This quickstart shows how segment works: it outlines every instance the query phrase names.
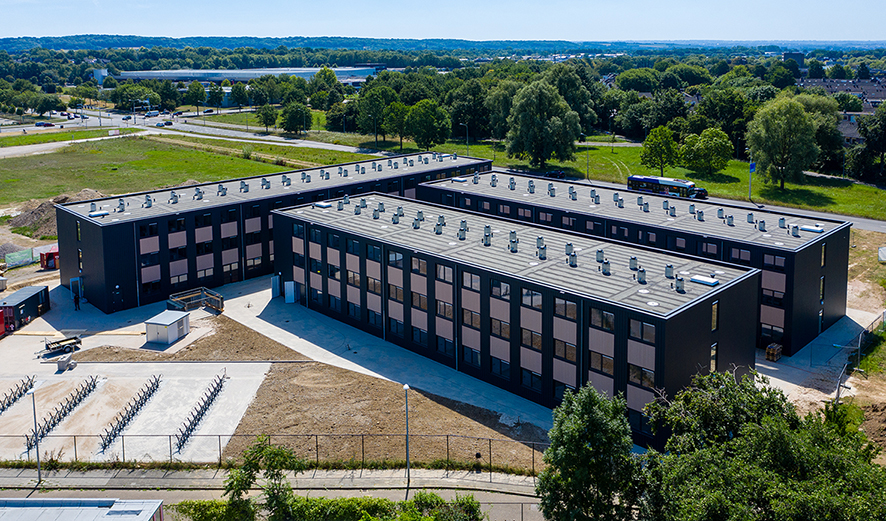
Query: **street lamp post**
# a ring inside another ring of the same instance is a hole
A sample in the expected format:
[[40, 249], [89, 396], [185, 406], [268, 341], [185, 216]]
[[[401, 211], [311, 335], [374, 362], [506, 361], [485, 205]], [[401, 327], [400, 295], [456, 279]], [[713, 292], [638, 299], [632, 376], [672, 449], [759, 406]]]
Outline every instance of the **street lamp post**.
[[406, 409], [406, 460], [407, 482], [407, 489], [409, 488], [411, 480], [410, 459], [410, 450], [409, 427], [409, 415], [408, 396], [408, 392], [410, 388], [408, 384], [404, 384], [403, 389], [404, 389]]
[[617, 114], [617, 110], [613, 109], [610, 114], [609, 125], [610, 138], [611, 148], [611, 153], [614, 153], [614, 147], [615, 137], [612, 131], [612, 123], [614, 118]]
[[466, 130], [466, 156], [469, 156], [469, 132], [468, 125], [465, 123], [460, 123], [459, 122], [460, 126], [464, 126]]
[[40, 457], [39, 441], [39, 437], [37, 431], [37, 417], [36, 413], [35, 392], [35, 388], [32, 388], [26, 393], [31, 395], [32, 399], [32, 404], [34, 424], [34, 437], [38, 469], [38, 481], [37, 485], [39, 486], [42, 481], [42, 471]]

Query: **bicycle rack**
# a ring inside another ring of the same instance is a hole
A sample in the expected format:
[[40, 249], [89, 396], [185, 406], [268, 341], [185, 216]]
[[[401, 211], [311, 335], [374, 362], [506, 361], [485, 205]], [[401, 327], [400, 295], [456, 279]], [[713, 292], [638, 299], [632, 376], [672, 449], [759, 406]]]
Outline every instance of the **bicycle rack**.
[[189, 414], [186, 420], [179, 429], [175, 437], [176, 448], [180, 452], [187, 443], [189, 439], [221, 391], [226, 377], [226, 373], [214, 377], [213, 380]]
[[129, 423], [138, 413], [156, 392], [159, 387], [162, 375], [152, 375], [146, 383], [115, 417], [99, 436], [101, 439], [100, 445], [102, 450], [106, 450], [121, 433]]
[[64, 401], [53, 409], [48, 418], [44, 418], [43, 422], [37, 426], [36, 431], [32, 430], [30, 434], [25, 435], [26, 441], [26, 447], [28, 451], [35, 447], [38, 441], [43, 438], [48, 434], [90, 394], [96, 387], [98, 380], [98, 376], [90, 376], [73, 391], [68, 396]]
[[15, 387], [8, 393], [4, 393], [4, 395], [0, 401], [0, 415], [9, 408], [32, 388], [36, 377], [34, 376], [30, 376], [24, 378], [21, 382], [17, 383]]

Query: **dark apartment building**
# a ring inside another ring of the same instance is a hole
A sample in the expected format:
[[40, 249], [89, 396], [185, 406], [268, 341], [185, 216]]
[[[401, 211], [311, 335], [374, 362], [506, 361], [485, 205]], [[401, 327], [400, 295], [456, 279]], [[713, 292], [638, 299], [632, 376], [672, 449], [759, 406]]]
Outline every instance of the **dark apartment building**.
[[558, 228], [590, 236], [641, 244], [654, 249], [762, 269], [755, 301], [759, 302], [756, 344], [761, 348], [773, 343], [783, 344], [784, 354], [792, 355], [845, 315], [846, 307], [849, 239], [851, 223], [837, 220], [814, 219], [792, 214], [755, 210], [722, 204], [595, 187], [588, 184], [508, 174], [485, 173], [419, 185], [417, 199], [514, 220]]
[[641, 411], [655, 396], [655, 388], [672, 394], [689, 383], [693, 375], [737, 366], [742, 374], [754, 365], [754, 344], [758, 329], [760, 270], [713, 259], [560, 230], [553, 227], [497, 217], [488, 208], [483, 214], [374, 192], [350, 199], [336, 198], [274, 211], [275, 271], [282, 273], [286, 298], [371, 333], [445, 365], [546, 406], [555, 406], [565, 390], [589, 384], [609, 395], [624, 393], [632, 426], [640, 443], [653, 441]]
[[275, 253], [271, 210], [309, 202], [374, 191], [413, 197], [418, 183], [455, 175], [468, 175], [490, 169], [491, 161], [436, 153], [423, 153], [261, 176], [57, 205], [61, 283], [79, 293], [99, 309], [108, 313], [164, 300], [171, 294], [201, 286], [210, 287], [272, 273]]

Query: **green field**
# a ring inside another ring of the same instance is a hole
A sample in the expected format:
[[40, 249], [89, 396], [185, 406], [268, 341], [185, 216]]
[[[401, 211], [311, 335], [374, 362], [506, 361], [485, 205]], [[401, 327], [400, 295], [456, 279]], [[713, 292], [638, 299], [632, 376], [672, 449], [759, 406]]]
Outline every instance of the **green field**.
[[[211, 115], [206, 115], [206, 120], [209, 121], [227, 124], [238, 125], [253, 127], [257, 129], [264, 129], [264, 125], [260, 123], [254, 112], [238, 112], [234, 113], [230, 113]], [[314, 110], [312, 113], [312, 121], [311, 130], [321, 130], [325, 128], [326, 120], [326, 114], [322, 111]]]
[[272, 145], [256, 142], [246, 142], [183, 136], [175, 136], [168, 138], [181, 141], [204, 144], [212, 146], [227, 148], [238, 151], [242, 154], [245, 149], [258, 153], [268, 154], [289, 159], [325, 165], [350, 162], [373, 158], [374, 156], [332, 150], [279, 145]]
[[87, 187], [109, 194], [119, 194], [179, 184], [190, 179], [205, 182], [282, 171], [282, 167], [233, 157], [194, 150], [133, 137], [129, 138], [74, 144], [55, 153], [3, 159], [0, 163], [0, 205], [31, 199], [47, 199], [63, 193], [72, 193]]
[[[85, 139], [108, 136], [108, 129], [103, 130], [65, 130], [54, 132], [34, 134], [21, 134], [11, 133], [0, 135], [0, 148], [43, 143]], [[127, 134], [142, 131], [139, 129], [121, 129], [120, 134]]]

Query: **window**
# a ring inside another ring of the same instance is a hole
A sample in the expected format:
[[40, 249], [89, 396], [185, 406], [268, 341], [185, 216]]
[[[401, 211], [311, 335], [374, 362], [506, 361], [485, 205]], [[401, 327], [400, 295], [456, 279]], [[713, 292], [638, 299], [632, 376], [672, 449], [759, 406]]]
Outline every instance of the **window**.
[[476, 329], [480, 329], [481, 325], [481, 318], [480, 314], [467, 309], [463, 309], [463, 324], [469, 327]]
[[359, 287], [360, 285], [360, 274], [351, 270], [347, 270], [347, 283], [352, 286]]
[[235, 222], [238, 220], [238, 213], [236, 208], [232, 208], [227, 211], [221, 214], [221, 219], [222, 223], [226, 223]]
[[820, 286], [819, 290], [820, 304], [824, 304], [825, 296], [825, 276], [821, 276], [820, 279]]
[[244, 241], [246, 245], [250, 245], [259, 244], [262, 242], [260, 230], [255, 232], [251, 232], [244, 235]]
[[302, 224], [297, 223], [293, 224], [293, 237], [300, 238], [304, 238], [305, 233], [305, 228], [303, 224]]
[[299, 267], [304, 268], [305, 266], [305, 256], [297, 253], [296, 252], [293, 256], [293, 265]]
[[480, 276], [478, 275], [467, 272], [463, 272], [463, 286], [464, 288], [479, 292], [480, 290]]
[[509, 284], [504, 282], [493, 279], [491, 282], [491, 294], [493, 297], [505, 300], [509, 300], [510, 296], [510, 288]]
[[554, 380], [554, 399], [558, 402], [562, 401], [565, 393], [568, 389], [571, 393], [575, 391], [574, 387], [559, 381]]
[[140, 265], [143, 267], [159, 264], [159, 254], [155, 252], [156, 253], [142, 254], [140, 256]]
[[736, 248], [731, 248], [730, 257], [731, 261], [735, 262], [744, 263], [750, 263], [751, 258], [751, 254], [749, 250], [747, 250]]
[[651, 389], [654, 388], [654, 371], [649, 370], [633, 364], [628, 364], [629, 382]]
[[570, 229], [574, 227], [575, 219], [576, 218], [572, 217], [563, 216], [562, 219], [562, 227]]
[[346, 239], [346, 252], [355, 255], [359, 256], [360, 252], [360, 242], [353, 239]]
[[542, 293], [523, 288], [522, 293], [522, 305], [540, 310], [542, 309]]
[[413, 342], [423, 346], [428, 346], [428, 335], [427, 331], [416, 327], [412, 327], [412, 338]]
[[761, 336], [770, 339], [767, 341], [772, 342], [779, 343], [783, 340], [784, 334], [784, 329], [780, 327], [763, 323], [761, 326]]
[[472, 202], [471, 198], [467, 197], [464, 197], [463, 202], [462, 208], [470, 208], [472, 203]]
[[826, 243], [822, 243], [821, 248], [821, 266], [822, 268], [826, 266]]
[[319, 244], [321, 243], [321, 231], [318, 229], [313, 228], [309, 230], [309, 238], [310, 242], [313, 242]]
[[175, 261], [187, 258], [187, 246], [182, 246], [182, 247], [170, 249], [169, 254], [169, 261]]
[[392, 252], [394, 251], [388, 253], [388, 265], [394, 267], [402, 269], [403, 267], [403, 254], [398, 252]]
[[332, 295], [329, 295], [328, 299], [329, 301], [328, 307], [333, 310], [340, 313], [341, 311], [341, 302], [340, 298]]
[[158, 227], [157, 223], [151, 223], [149, 224], [144, 224], [139, 226], [139, 234], [140, 238], [150, 237], [158, 235]]
[[463, 347], [463, 360], [470, 365], [477, 367], [480, 367], [480, 351], [476, 350], [469, 347]]
[[317, 288], [310, 288], [310, 297], [311, 301], [317, 304], [321, 304], [323, 299], [322, 298], [323, 294], [321, 289]]
[[541, 210], [538, 214], [539, 216], [538, 218], [539, 222], [544, 223], [549, 223], [552, 221], [553, 215], [552, 213], [546, 212], [541, 212]]
[[234, 249], [238, 248], [239, 244], [238, 238], [239, 237], [235, 236], [228, 237], [222, 238], [221, 242], [221, 246], [222, 250], [227, 250]]
[[185, 218], [179, 218], [177, 219], [167, 221], [168, 232], [173, 233], [183, 231], [185, 230]]
[[348, 315], [351, 317], [359, 320], [361, 317], [361, 307], [357, 304], [348, 301]]
[[426, 260], [413, 257], [411, 260], [412, 266], [412, 272], [418, 274], [426, 276], [427, 274], [427, 262]]
[[309, 267], [309, 271], [313, 273], [322, 274], [322, 263], [319, 259], [310, 258]]
[[557, 339], [554, 340], [554, 356], [573, 362], [576, 362], [577, 358], [576, 353], [576, 345]]
[[76, 221], [76, 240], [79, 241], [81, 240], [81, 225], [80, 221]]
[[630, 319], [630, 337], [634, 339], [653, 344], [655, 343], [655, 325], [643, 322], [635, 319]]
[[389, 330], [391, 333], [397, 336], [402, 337], [404, 336], [404, 325], [402, 321], [397, 320], [393, 318], [389, 318], [388, 322]]
[[446, 356], [450, 357], [454, 357], [454, 344], [452, 340], [447, 339], [443, 337], [437, 336], [436, 351]]
[[446, 282], [451, 283], [453, 282], [453, 268], [448, 266], [438, 265], [436, 267], [436, 279]]
[[367, 259], [377, 262], [381, 262], [381, 247], [372, 245], [367, 245]]
[[766, 305], [770, 305], [779, 307], [783, 307], [784, 292], [777, 291], [768, 289], [762, 289], [762, 303]]
[[427, 311], [428, 307], [427, 296], [413, 291], [411, 295], [412, 299], [412, 307], [426, 311]]
[[78, 268], [80, 272], [82, 272], [83, 266], [83, 256], [82, 249], [78, 249]]
[[532, 210], [527, 208], [518, 208], [518, 217], [522, 219], [531, 220], [532, 218]]
[[371, 277], [367, 277], [367, 291], [374, 294], [381, 295], [382, 293], [382, 284], [380, 280]]
[[489, 211], [491, 208], [491, 206], [489, 202], [487, 201], [482, 201], [480, 204], [480, 209], [485, 211]]
[[370, 310], [369, 310], [367, 314], [368, 321], [370, 325], [376, 328], [382, 328], [382, 316], [380, 313]]
[[532, 390], [540, 393], [542, 390], [542, 386], [541, 375], [539, 374], [524, 368], [522, 368], [522, 376], [521, 380], [523, 386]]
[[500, 204], [499, 207], [499, 214], [505, 216], [510, 216], [510, 205]]
[[340, 248], [340, 236], [336, 234], [331, 234], [327, 234], [327, 246], [331, 248], [338, 249]]
[[652, 434], [652, 433], [648, 417], [639, 411], [628, 409], [628, 419], [632, 430], [646, 434]]
[[331, 264], [327, 264], [327, 276], [331, 279], [337, 280], [341, 280], [340, 267]]
[[491, 318], [491, 335], [508, 340], [510, 339], [510, 326], [508, 322], [505, 322], [495, 318]]
[[213, 253], [213, 241], [205, 241], [207, 242], [198, 243], [196, 246], [196, 253], [198, 256], [201, 255], [209, 254]]
[[501, 359], [495, 357], [491, 357], [491, 373], [496, 376], [497, 376], [506, 380], [510, 380], [510, 367], [509, 363]]
[[149, 282], [142, 283], [142, 294], [149, 294], [156, 293], [160, 291], [161, 287], [160, 281], [155, 281]]
[[764, 254], [764, 267], [767, 268], [783, 271], [785, 266], [785, 258], [780, 256], [776, 256], [769, 254]]
[[594, 370], [605, 374], [612, 375], [614, 374], [614, 361], [612, 357], [594, 351], [590, 351], [590, 368]]
[[595, 222], [591, 221], [587, 221], [586, 224], [586, 230], [590, 232], [593, 232], [595, 229]]
[[188, 278], [187, 274], [183, 274], [178, 276], [174, 276], [170, 278], [170, 284], [175, 285], [181, 284], [187, 282]]
[[555, 315], [573, 320], [576, 320], [577, 316], [576, 303], [560, 298], [555, 298], [555, 307], [554, 309]]
[[260, 217], [261, 213], [260, 209], [260, 205], [253, 205], [246, 208], [245, 214], [245, 218], [251, 218]]
[[540, 351], [541, 351], [542, 347], [542, 338], [541, 334], [531, 330], [525, 328], [521, 328], [521, 345]]
[[595, 327], [609, 331], [614, 331], [614, 323], [615, 321], [613, 313], [603, 311], [592, 307], [591, 312], [591, 325]]
[[[194, 216], [195, 228], [200, 228], [210, 226], [212, 225], [212, 215], [209, 213]], [[301, 237], [303, 237], [303, 225], [293, 225], [296, 226], [301, 226], [302, 233]], [[293, 235], [295, 236], [295, 229]]]
[[453, 320], [454, 309], [452, 305], [448, 303], [437, 300], [436, 303], [436, 314], [441, 317]]
[[403, 303], [404, 299], [404, 293], [402, 287], [390, 284], [388, 286], [388, 292], [389, 298], [395, 301]]
[[239, 269], [239, 265], [238, 261], [233, 263], [223, 265], [223, 272], [226, 272], [235, 271]]
[[712, 373], [717, 371], [717, 359], [718, 343], [713, 343], [711, 346], [710, 372]]
[[646, 235], [646, 243], [648, 244], [655, 245], [657, 241], [657, 236], [656, 232], [647, 232]]
[[685, 250], [686, 246], [686, 242], [685, 238], [676, 238], [675, 243], [676, 249], [681, 250]]
[[200, 279], [209, 277], [213, 276], [213, 268], [208, 268], [204, 270], [198, 270], [197, 273], [197, 278]]
[[717, 331], [719, 327], [719, 301], [713, 301], [711, 308], [711, 331]]
[[260, 266], [262, 262], [262, 258], [260, 257], [255, 257], [257, 258], [247, 259], [246, 262], [246, 266], [249, 267], [253, 267]]
[[706, 255], [712, 257], [716, 257], [718, 254], [718, 247], [716, 243], [703, 242], [698, 244], [699, 254]]

